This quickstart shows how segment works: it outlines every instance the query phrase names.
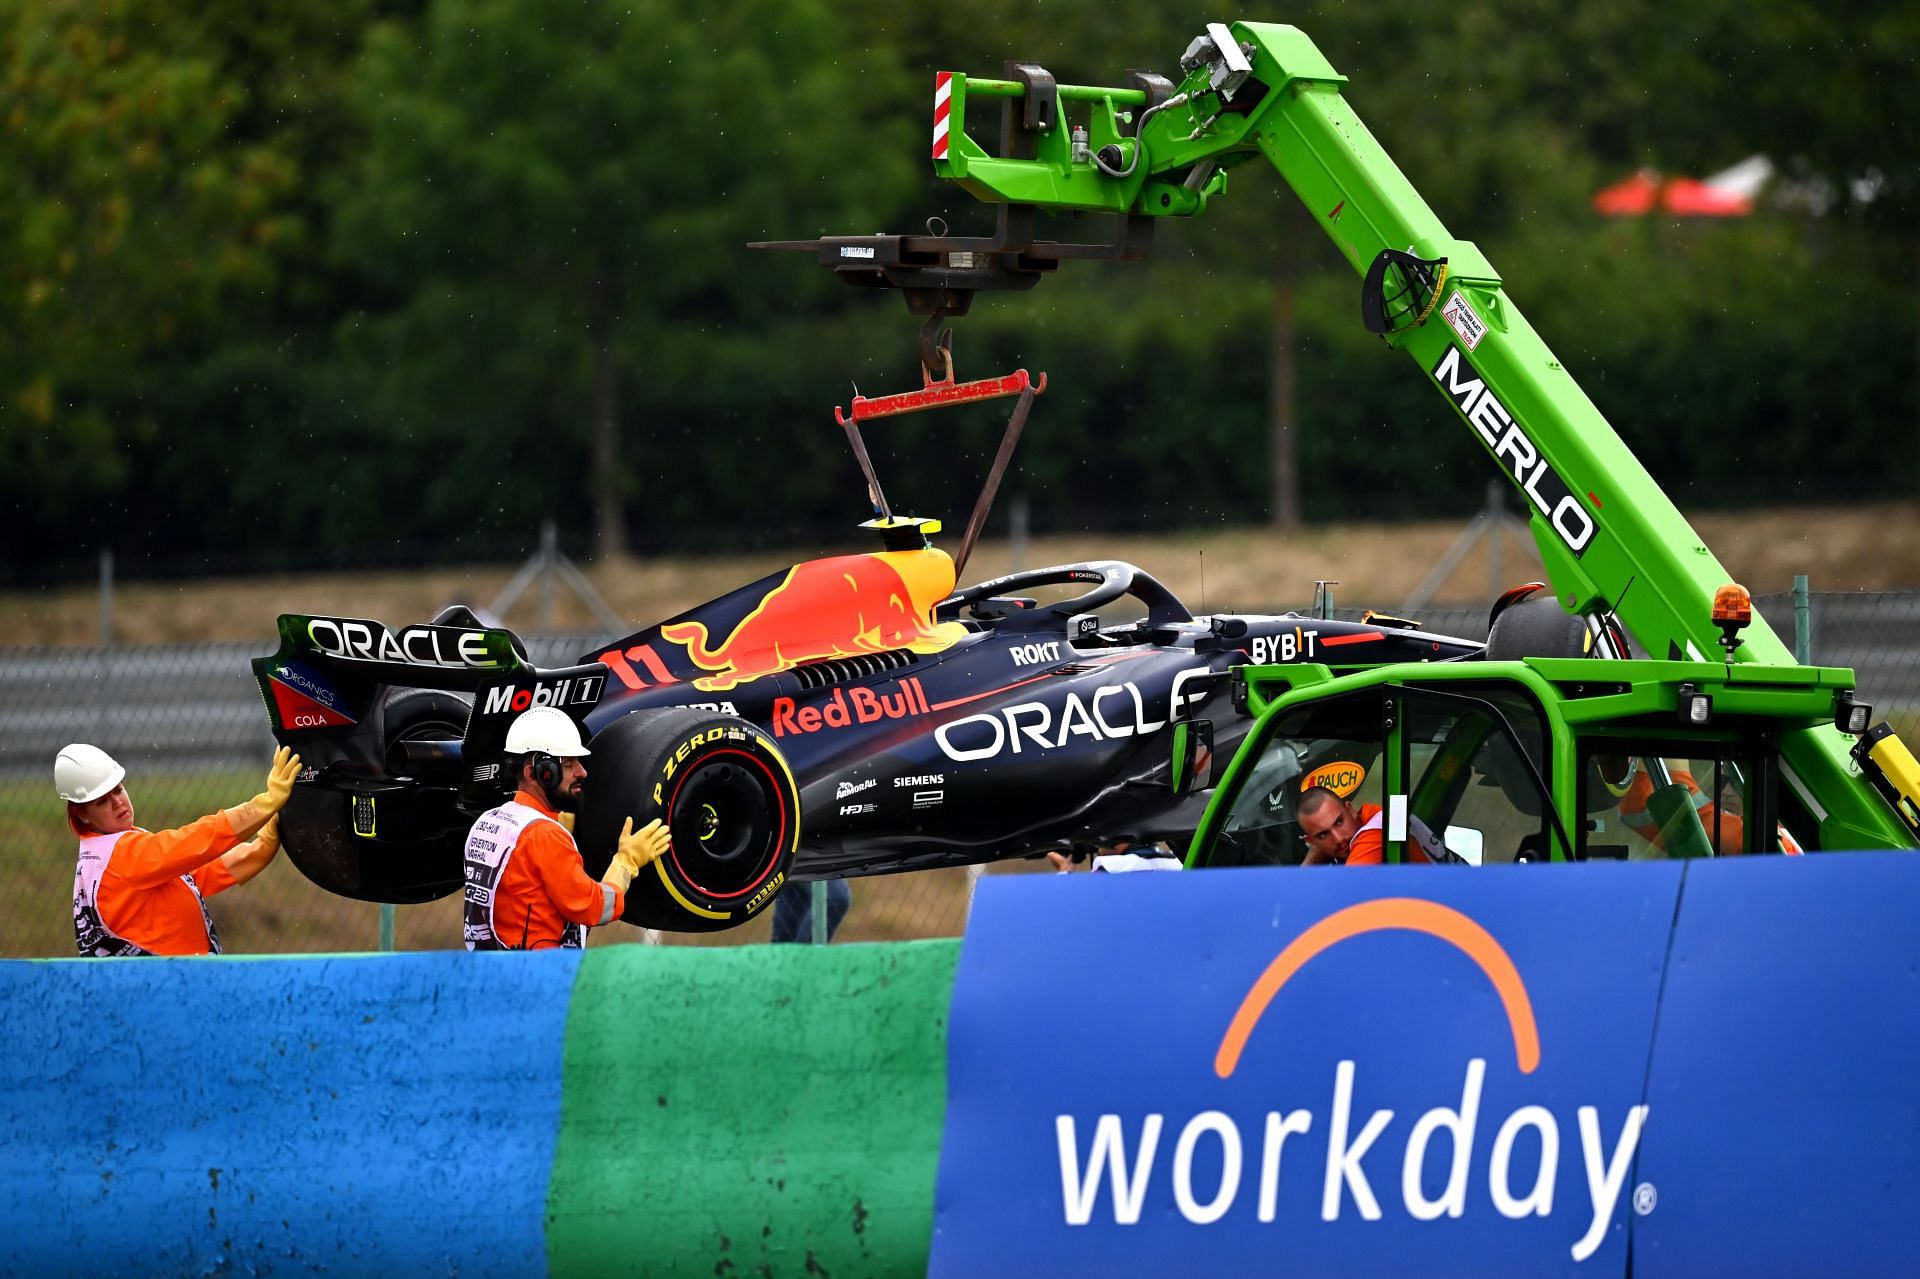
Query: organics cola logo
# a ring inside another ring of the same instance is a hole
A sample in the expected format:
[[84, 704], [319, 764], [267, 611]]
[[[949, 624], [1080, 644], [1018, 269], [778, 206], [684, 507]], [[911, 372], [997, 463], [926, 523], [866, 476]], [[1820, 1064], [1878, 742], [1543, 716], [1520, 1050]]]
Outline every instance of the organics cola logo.
[[[1149, 1112], [1131, 1136], [1121, 1114], [1099, 1114], [1084, 1146], [1076, 1115], [1055, 1115], [1065, 1224], [1082, 1227], [1107, 1214], [1115, 1225], [1136, 1225], [1153, 1184], [1170, 1180], [1174, 1206], [1185, 1221], [1203, 1227], [1238, 1212], [1264, 1224], [1275, 1221], [1281, 1196], [1320, 1193], [1319, 1218], [1331, 1224], [1352, 1213], [1363, 1222], [1378, 1222], [1395, 1210], [1418, 1222], [1489, 1211], [1509, 1220], [1554, 1216], [1556, 1206], [1580, 1195], [1561, 1187], [1562, 1116], [1524, 1095], [1504, 1116], [1482, 1114], [1487, 1058], [1475, 1056], [1465, 1064], [1457, 1106], [1436, 1106], [1397, 1126], [1395, 1109], [1376, 1109], [1363, 1118], [1354, 1112], [1355, 1080], [1361, 1066], [1350, 1058], [1337, 1061], [1325, 1103], [1269, 1110], [1250, 1133], [1235, 1116], [1218, 1107], [1171, 1120], [1180, 1127], [1169, 1158], [1161, 1149], [1169, 1115]], [[1314, 959], [1347, 939], [1382, 930], [1410, 930], [1446, 942], [1478, 966], [1499, 997], [1519, 1074], [1531, 1077], [1543, 1060], [1539, 1030], [1527, 986], [1504, 948], [1479, 924], [1454, 909], [1415, 898], [1369, 901], [1338, 911], [1300, 934], [1273, 959], [1236, 1006], [1214, 1054], [1213, 1076], [1223, 1082], [1233, 1079], [1260, 1024], [1293, 976]], [[1574, 1262], [1588, 1259], [1605, 1239], [1650, 1108], [1640, 1103], [1611, 1122], [1596, 1105], [1578, 1105], [1574, 1116], [1586, 1195], [1571, 1212], [1583, 1226], [1569, 1247]], [[1497, 1124], [1484, 1169], [1474, 1167], [1477, 1133]], [[1445, 1174], [1438, 1195], [1429, 1195], [1429, 1166]], [[1207, 1171], [1204, 1185], [1194, 1156], [1208, 1142]]]
[[304, 664], [289, 662], [281, 662], [269, 668], [269, 687], [281, 729], [295, 730], [353, 725], [357, 719], [336, 688], [318, 671]]

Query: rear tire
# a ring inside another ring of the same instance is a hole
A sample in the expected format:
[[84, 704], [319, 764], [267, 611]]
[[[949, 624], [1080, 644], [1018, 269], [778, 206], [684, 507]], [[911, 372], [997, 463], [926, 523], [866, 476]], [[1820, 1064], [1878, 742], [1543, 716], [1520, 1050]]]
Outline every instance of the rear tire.
[[623, 919], [638, 926], [686, 932], [718, 931], [743, 924], [770, 906], [783, 883], [799, 838], [800, 804], [792, 772], [770, 737], [745, 719], [688, 707], [631, 713], [600, 730], [591, 741], [585, 803], [575, 827], [587, 871], [598, 878], [611, 860], [623, 822], [631, 816], [636, 829], [657, 817], [666, 822], [673, 836], [668, 851], [640, 872], [628, 889]]
[[1585, 657], [1590, 655], [1591, 639], [1584, 620], [1565, 611], [1552, 594], [1543, 593], [1516, 603], [1501, 611], [1489, 635], [1485, 652], [1487, 660], [1518, 660], [1529, 657]]
[[[382, 704], [381, 755], [392, 787], [364, 786], [353, 792], [322, 781], [296, 784], [280, 817], [281, 839], [289, 858], [308, 879], [330, 892], [354, 899], [412, 905], [437, 899], [464, 887], [463, 850], [470, 823], [457, 806], [457, 789], [404, 778], [398, 744], [405, 741], [461, 740], [471, 708], [464, 698], [436, 689], [395, 689]], [[373, 834], [356, 834], [355, 803], [371, 804]]]

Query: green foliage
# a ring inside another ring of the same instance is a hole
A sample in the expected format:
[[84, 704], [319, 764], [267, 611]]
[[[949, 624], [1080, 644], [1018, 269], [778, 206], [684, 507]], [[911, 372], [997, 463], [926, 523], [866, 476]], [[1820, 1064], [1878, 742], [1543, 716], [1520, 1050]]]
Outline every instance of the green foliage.
[[241, 415], [263, 393], [298, 418], [298, 379], [280, 371], [248, 387], [226, 379], [242, 365], [267, 365], [272, 336], [296, 331], [301, 311], [327, 305], [314, 286], [318, 208], [305, 193], [310, 171], [338, 161], [337, 138], [321, 124], [332, 90], [329, 62], [366, 7], [357, 0], [331, 5], [325, 14], [285, 5], [263, 24], [257, 7], [223, 1], [186, 9], [157, 0], [10, 0], [0, 6], [0, 172], [0, 445], [11, 464], [0, 472], [0, 507], [62, 548], [82, 538], [214, 546], [232, 538], [246, 507], [273, 499], [239, 462], [261, 443], [252, 432], [269, 425], [281, 437], [291, 428], [284, 412], [262, 419]]
[[[63, 555], [104, 543], [206, 559], [240, 547], [255, 565], [412, 554], [414, 545], [522, 548], [549, 514], [575, 549], [591, 540], [598, 494], [641, 549], [830, 538], [867, 513], [831, 404], [917, 384], [913, 319], [893, 297], [844, 289], [802, 255], [747, 252], [746, 241], [916, 229], [935, 214], [964, 234], [990, 228], [993, 211], [932, 180], [925, 158], [930, 75], [942, 67], [998, 76], [1007, 57], [1043, 63], [1065, 83], [1115, 83], [1130, 65], [1171, 74], [1199, 19], [1138, 0], [1072, 8], [987, 0], [968, 11], [830, 0], [557, 6], [533, 0], [336, 0], [328, 5], [0, 0], [0, 511]], [[1308, 2], [1274, 16], [1304, 28], [1350, 80], [1346, 95], [1443, 221], [1487, 251], [1520, 307], [1681, 507], [1913, 491], [1920, 329], [1913, 224], [1920, 157], [1901, 110], [1920, 49], [1914, 6], [1598, 0], [1570, 10], [1543, 0], [1412, 0], [1392, 7]], [[1290, 288], [1296, 319], [1300, 458], [1309, 519], [1473, 510], [1491, 469], [1419, 373], [1359, 329], [1357, 280], [1271, 172], [1248, 163], [1203, 219], [1161, 226], [1148, 264], [1070, 265], [1030, 294], [983, 297], [955, 328], [962, 377], [1023, 365], [1051, 375], [1003, 494], [1029, 493], [1039, 528], [1175, 526], [1265, 518], [1274, 290]], [[960, 525], [1004, 423], [1003, 405], [874, 425], [867, 434], [894, 505]], [[1643, 166], [1699, 175], [1761, 151], [1773, 156], [1797, 199], [1733, 223], [1598, 220], [1591, 193]], [[1062, 219], [1051, 235], [1097, 237], [1101, 227]], [[15, 553], [9, 576], [44, 571]]]

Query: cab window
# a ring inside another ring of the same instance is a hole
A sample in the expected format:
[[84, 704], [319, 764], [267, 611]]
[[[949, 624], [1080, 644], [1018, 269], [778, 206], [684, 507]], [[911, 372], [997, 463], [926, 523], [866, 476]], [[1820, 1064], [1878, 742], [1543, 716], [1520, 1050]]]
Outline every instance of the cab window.
[[1741, 744], [1639, 738], [1584, 743], [1581, 764], [1585, 817], [1580, 837], [1582, 856], [1633, 860], [1719, 856], [1798, 847], [1772, 810], [1773, 779], [1777, 776], [1770, 753]]
[[1312, 703], [1268, 721], [1267, 734], [1215, 842], [1208, 864], [1214, 866], [1263, 865], [1299, 865], [1307, 852], [1293, 812], [1296, 799], [1306, 786], [1323, 784], [1355, 805], [1380, 804], [1384, 786], [1381, 767], [1386, 743], [1382, 695], [1375, 689], [1345, 697]]
[[1449, 851], [1474, 864], [1543, 860], [1551, 855], [1549, 804], [1545, 787], [1546, 746], [1542, 718], [1531, 698], [1511, 688], [1485, 689], [1464, 686], [1460, 692], [1432, 688], [1406, 690], [1402, 739], [1411, 816], [1437, 835]]

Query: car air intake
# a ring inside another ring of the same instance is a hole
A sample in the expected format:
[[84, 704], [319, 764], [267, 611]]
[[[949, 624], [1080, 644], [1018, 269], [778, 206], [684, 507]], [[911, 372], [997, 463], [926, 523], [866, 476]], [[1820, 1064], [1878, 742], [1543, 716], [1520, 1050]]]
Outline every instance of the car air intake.
[[861, 678], [903, 668], [918, 661], [917, 655], [908, 650], [901, 649], [838, 658], [794, 668], [791, 672], [803, 691], [810, 691], [853, 679]]

